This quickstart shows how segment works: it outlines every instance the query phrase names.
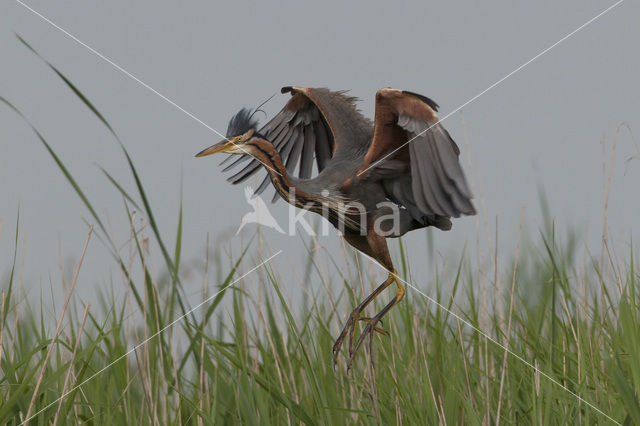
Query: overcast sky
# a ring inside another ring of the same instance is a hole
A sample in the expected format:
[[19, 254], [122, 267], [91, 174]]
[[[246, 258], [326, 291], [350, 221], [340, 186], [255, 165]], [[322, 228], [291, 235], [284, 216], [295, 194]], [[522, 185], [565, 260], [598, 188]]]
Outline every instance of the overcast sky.
[[[440, 106], [443, 117], [610, 6], [614, 1], [524, 2], [426, 2], [401, 5], [389, 2], [319, 2], [265, 3], [82, 1], [53, 2], [29, 0], [28, 5], [223, 134], [230, 117], [242, 106], [255, 106], [274, 93], [278, 94], [263, 108], [270, 117], [280, 109], [288, 97], [279, 93], [280, 86], [295, 85], [351, 89], [365, 115], [373, 116], [375, 90], [389, 85], [431, 96]], [[444, 253], [459, 253], [466, 243], [474, 246], [478, 231], [485, 242], [485, 222], [493, 227], [498, 216], [501, 245], [507, 257], [515, 245], [521, 209], [532, 232], [541, 227], [538, 187], [544, 187], [561, 235], [572, 225], [588, 233], [586, 239], [597, 253], [602, 226], [603, 140], [611, 145], [618, 125], [625, 122], [640, 135], [639, 3], [627, 0], [445, 120], [444, 124], [463, 150], [461, 157], [474, 188], [481, 217], [456, 220], [452, 231], [437, 234], [436, 245]], [[238, 246], [240, 237], [232, 237], [243, 214], [250, 210], [241, 187], [228, 184], [216, 158], [194, 159], [193, 154], [220, 139], [215, 133], [128, 77], [13, 0], [0, 1], [0, 94], [21, 109], [53, 146], [101, 213], [108, 215], [118, 241], [124, 243], [128, 232], [120, 196], [98, 169], [104, 167], [133, 192], [135, 188], [122, 154], [112, 136], [55, 74], [13, 36], [16, 31], [82, 90], [118, 132], [139, 170], [162, 229], [172, 245], [182, 184], [184, 209], [184, 259], [203, 258], [206, 232], [211, 234], [213, 247]], [[0, 104], [0, 274], [7, 271], [13, 249], [13, 233], [18, 207], [21, 215], [21, 249], [24, 253], [25, 285], [36, 290], [59, 284], [58, 257], [77, 259], [87, 232], [87, 211], [30, 129], [11, 111]], [[640, 160], [624, 162], [638, 151], [627, 130], [620, 132], [613, 176], [609, 221], [614, 235], [622, 241], [638, 231]], [[92, 285], [105, 285], [116, 270], [95, 238], [87, 254], [83, 287], [86, 295]], [[284, 269], [304, 255], [300, 237], [286, 237], [265, 229], [273, 250], [286, 250], [277, 263]], [[425, 263], [425, 234], [420, 230], [407, 237], [411, 262], [417, 270]], [[288, 208], [281, 200], [273, 209], [274, 217], [285, 217]], [[337, 248], [336, 233], [321, 242]]]

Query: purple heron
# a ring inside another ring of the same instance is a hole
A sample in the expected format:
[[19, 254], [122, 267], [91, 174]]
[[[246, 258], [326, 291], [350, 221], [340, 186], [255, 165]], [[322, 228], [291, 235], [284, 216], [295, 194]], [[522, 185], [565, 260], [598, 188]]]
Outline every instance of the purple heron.
[[[396, 274], [385, 238], [402, 236], [409, 231], [431, 226], [444, 230], [452, 229], [451, 218], [475, 214], [471, 192], [459, 162], [459, 148], [439, 121], [437, 114], [438, 105], [427, 97], [411, 92], [388, 88], [380, 89], [376, 94], [374, 122], [362, 115], [355, 105], [357, 99], [346, 95], [344, 91], [331, 91], [325, 88], [284, 87], [281, 93], [290, 93], [291, 97], [281, 111], [260, 129], [251, 110], [243, 109], [232, 118], [227, 129], [226, 139], [198, 153], [198, 157], [220, 152], [240, 155], [224, 168], [225, 172], [246, 161], [245, 166], [227, 180], [235, 184], [242, 182], [262, 168], [266, 169], [267, 175], [256, 190], [258, 195], [271, 183], [277, 192], [274, 201], [280, 196], [293, 205], [322, 214], [343, 233], [345, 240], [355, 248], [376, 260], [388, 271], [388, 277], [352, 311], [333, 347], [333, 361], [335, 365], [344, 340], [349, 335], [349, 369], [366, 336], [371, 340], [374, 332], [388, 333], [377, 325], [386, 313], [403, 298], [405, 290]], [[393, 283], [397, 286], [396, 295], [373, 317], [362, 316], [364, 309], [385, 289]], [[359, 337], [354, 340], [354, 331], [359, 321], [367, 323]], [[312, 178], [314, 163], [317, 171]]]

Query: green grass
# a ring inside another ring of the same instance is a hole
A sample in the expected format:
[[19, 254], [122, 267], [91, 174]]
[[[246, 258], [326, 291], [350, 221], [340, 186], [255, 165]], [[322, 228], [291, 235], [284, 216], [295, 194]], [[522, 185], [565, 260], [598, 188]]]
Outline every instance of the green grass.
[[[75, 299], [64, 314], [64, 328], [53, 340], [56, 319], [18, 297], [11, 274], [3, 283], [2, 350], [0, 385], [0, 423], [20, 424], [33, 402], [34, 424], [51, 424], [58, 410], [60, 423], [118, 424], [137, 423], [149, 424], [272, 423], [341, 424], [443, 423], [454, 424], [513, 423], [552, 424], [606, 424], [609, 420], [588, 403], [620, 422], [640, 425], [640, 411], [637, 394], [640, 384], [640, 300], [638, 296], [638, 276], [632, 252], [617, 282], [605, 280], [603, 288], [615, 293], [601, 296], [598, 269], [594, 266], [578, 270], [563, 264], [559, 253], [523, 249], [515, 282], [514, 307], [509, 316], [509, 284], [502, 300], [504, 316], [484, 311], [477, 290], [479, 283], [464, 259], [455, 293], [441, 296], [440, 304], [464, 318], [468, 325], [409, 288], [406, 300], [384, 322], [392, 337], [374, 337], [375, 368], [371, 369], [366, 348], [357, 358], [353, 371], [346, 373], [343, 358], [335, 372], [330, 362], [331, 347], [345, 313], [361, 296], [357, 278], [347, 276], [330, 284], [342, 300], [333, 310], [323, 287], [310, 297], [314, 303], [294, 312], [270, 263], [252, 277], [262, 284], [260, 301], [240, 283], [227, 287], [239, 273], [232, 270], [220, 285], [209, 289], [209, 295], [228, 287], [198, 310], [126, 356], [128, 350], [169, 325], [181, 312], [168, 275], [160, 281], [146, 274], [142, 283], [131, 282], [131, 288], [142, 288], [139, 306], [135, 296], [104, 297], [101, 307], [89, 310], [83, 322], [84, 305]], [[538, 372], [469, 325], [481, 328], [520, 357], [538, 367]], [[50, 347], [52, 351], [34, 400], [34, 392]], [[457, 270], [440, 278], [444, 282], [456, 280]], [[365, 275], [364, 282], [373, 284], [376, 278]], [[243, 261], [245, 270], [257, 262]], [[509, 271], [501, 278], [509, 283]]]
[[[9, 271], [0, 283], [0, 424], [21, 424], [29, 413], [31, 424], [323, 424], [607, 424], [613, 422], [640, 425], [640, 294], [636, 252], [631, 248], [619, 258], [608, 255], [581, 265], [575, 260], [576, 237], [561, 240], [550, 222], [537, 238], [525, 239], [507, 269], [493, 273], [491, 265], [474, 265], [465, 253], [445, 261], [453, 266], [428, 279], [411, 279], [410, 265], [400, 244], [395, 261], [402, 277], [422, 288], [438, 289], [433, 301], [408, 288], [406, 299], [384, 320], [391, 337], [375, 336], [372, 369], [366, 348], [358, 355], [353, 371], [346, 373], [343, 356], [335, 372], [331, 363], [331, 347], [347, 313], [383, 277], [378, 270], [364, 267], [365, 259], [358, 257], [359, 269], [340, 267], [337, 259], [310, 249], [303, 281], [324, 280], [301, 302], [287, 296], [274, 260], [236, 283], [244, 272], [268, 258], [267, 249], [257, 250], [252, 243], [242, 255], [207, 261], [197, 273], [222, 278], [202, 289], [203, 307], [191, 313], [197, 302], [186, 296], [182, 282], [182, 205], [175, 231], [176, 247], [166, 247], [141, 179], [123, 144], [136, 193], [129, 193], [105, 172], [121, 195], [128, 220], [133, 205], [150, 221], [150, 242], [161, 255], [165, 273], [155, 277], [147, 267], [151, 263], [140, 233], [131, 232], [134, 257], [124, 259], [85, 191], [45, 137], [33, 129], [86, 207], [94, 238], [99, 238], [111, 253], [110, 262], [121, 272], [122, 282], [106, 282], [99, 306], [85, 306], [68, 287], [69, 305], [55, 316], [46, 313], [43, 302], [26, 300], [16, 277], [20, 221], [15, 221], [15, 257], [1, 266]], [[120, 140], [105, 119], [81, 92], [50, 65], [72, 90]], [[249, 292], [249, 281], [261, 283]], [[390, 297], [384, 293], [377, 308]], [[0, 99], [21, 115], [8, 100]], [[148, 339], [133, 352], [129, 350]]]

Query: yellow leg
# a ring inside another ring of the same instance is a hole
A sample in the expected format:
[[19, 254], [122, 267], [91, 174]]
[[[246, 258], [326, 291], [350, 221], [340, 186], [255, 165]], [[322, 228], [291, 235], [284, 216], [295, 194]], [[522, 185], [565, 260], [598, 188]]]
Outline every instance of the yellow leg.
[[388, 276], [397, 284], [397, 291], [394, 297], [383, 309], [370, 320], [360, 336], [352, 352], [350, 350], [350, 359], [348, 363], [348, 369], [350, 368], [356, 355], [364, 340], [368, 335], [370, 347], [372, 347], [372, 342], [373, 334], [376, 328], [376, 324], [381, 321], [382, 317], [394, 306], [404, 298], [405, 290], [398, 278], [395, 271]]
[[[336, 364], [338, 355], [344, 340], [349, 334], [349, 352], [350, 360], [348, 366], [349, 369], [352, 362], [366, 335], [372, 336], [373, 332], [377, 332], [388, 336], [388, 332], [377, 326], [383, 316], [396, 304], [404, 297], [405, 291], [399, 280], [397, 278], [396, 271], [390, 272], [386, 280], [380, 285], [352, 311], [340, 335], [334, 344], [333, 349], [333, 363]], [[373, 300], [393, 282], [397, 284], [397, 292], [392, 301], [388, 304], [377, 314], [373, 317], [362, 317], [360, 314]], [[353, 347], [353, 335], [355, 327], [359, 320], [367, 323], [355, 347]]]
[[393, 276], [389, 274], [388, 278], [381, 284], [368, 296], [352, 311], [342, 331], [333, 346], [333, 364], [336, 364], [338, 355], [344, 340], [349, 334], [349, 342], [350, 352], [351, 354], [353, 343], [353, 332], [358, 321], [363, 320], [370, 322], [371, 320], [360, 316], [361, 312], [383, 291], [394, 281]]
[[391, 306], [395, 306], [398, 303], [403, 299], [405, 294], [405, 290], [401, 282], [397, 277], [397, 274], [395, 270], [393, 274], [393, 279], [395, 282], [397, 286], [397, 291], [396, 296], [394, 299], [394, 304]]

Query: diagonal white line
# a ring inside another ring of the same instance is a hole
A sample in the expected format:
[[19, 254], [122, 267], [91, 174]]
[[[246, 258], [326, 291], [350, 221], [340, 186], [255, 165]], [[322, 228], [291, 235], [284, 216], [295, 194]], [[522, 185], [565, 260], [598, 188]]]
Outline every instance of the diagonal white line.
[[155, 94], [196, 121], [221, 137], [227, 139], [225, 136], [190, 112], [179, 105], [175, 102], [135, 76], [119, 65], [79, 39], [49, 19], [20, 0], [14, 0], [18, 3], [33, 13], [64, 34], [93, 53], [97, 56], [111, 65], [127, 76]]
[[[131, 79], [138, 83], [158, 96], [188, 116], [216, 134], [236, 146], [248, 155], [251, 155], [247, 150], [240, 145], [238, 145], [231, 141], [225, 136], [190, 112], [131, 73], [81, 40], [20, 0], [14, 0], [19, 4], [76, 42], [81, 45], [100, 58], [111, 65]], [[260, 160], [256, 159], [266, 167], [281, 176], [279, 172]]]
[[586, 27], [622, 3], [625, 0], [619, 0], [601, 12], [548, 47], [501, 78], [479, 93], [462, 104], [430, 126], [403, 144], [399, 147], [384, 155], [381, 159], [377, 160], [364, 170], [358, 173], [358, 177], [390, 156], [428, 131], [435, 126], [482, 96], [503, 82], [507, 79], [527, 66], [554, 48]]
[[370, 259], [378, 266], [394, 276], [399, 280], [445, 311], [450, 314], [458, 320], [471, 328], [521, 362], [532, 369], [536, 372], [564, 390], [588, 406], [614, 423], [619, 425], [623, 425], [617, 421], [590, 402], [571, 390], [565, 387], [558, 381], [548, 374], [540, 370], [539, 368], [499, 342], [477, 327], [472, 324], [431, 297], [415, 286], [403, 279], [393, 272], [390, 272], [380, 264], [376, 260], [365, 254]]
[[251, 273], [267, 263], [275, 257], [282, 253], [282, 249], [256, 266], [251, 269], [240, 277], [200, 303], [184, 314], [173, 321], [157, 332], [141, 342], [124, 354], [101, 369], [67, 392], [63, 394], [58, 398], [22, 422], [21, 426], [26, 424], [27, 422], [54, 405], [61, 400], [79, 388], [105, 371], [118, 362], [127, 357], [132, 353], [180, 321], [188, 315], [198, 309], [235, 284]]

